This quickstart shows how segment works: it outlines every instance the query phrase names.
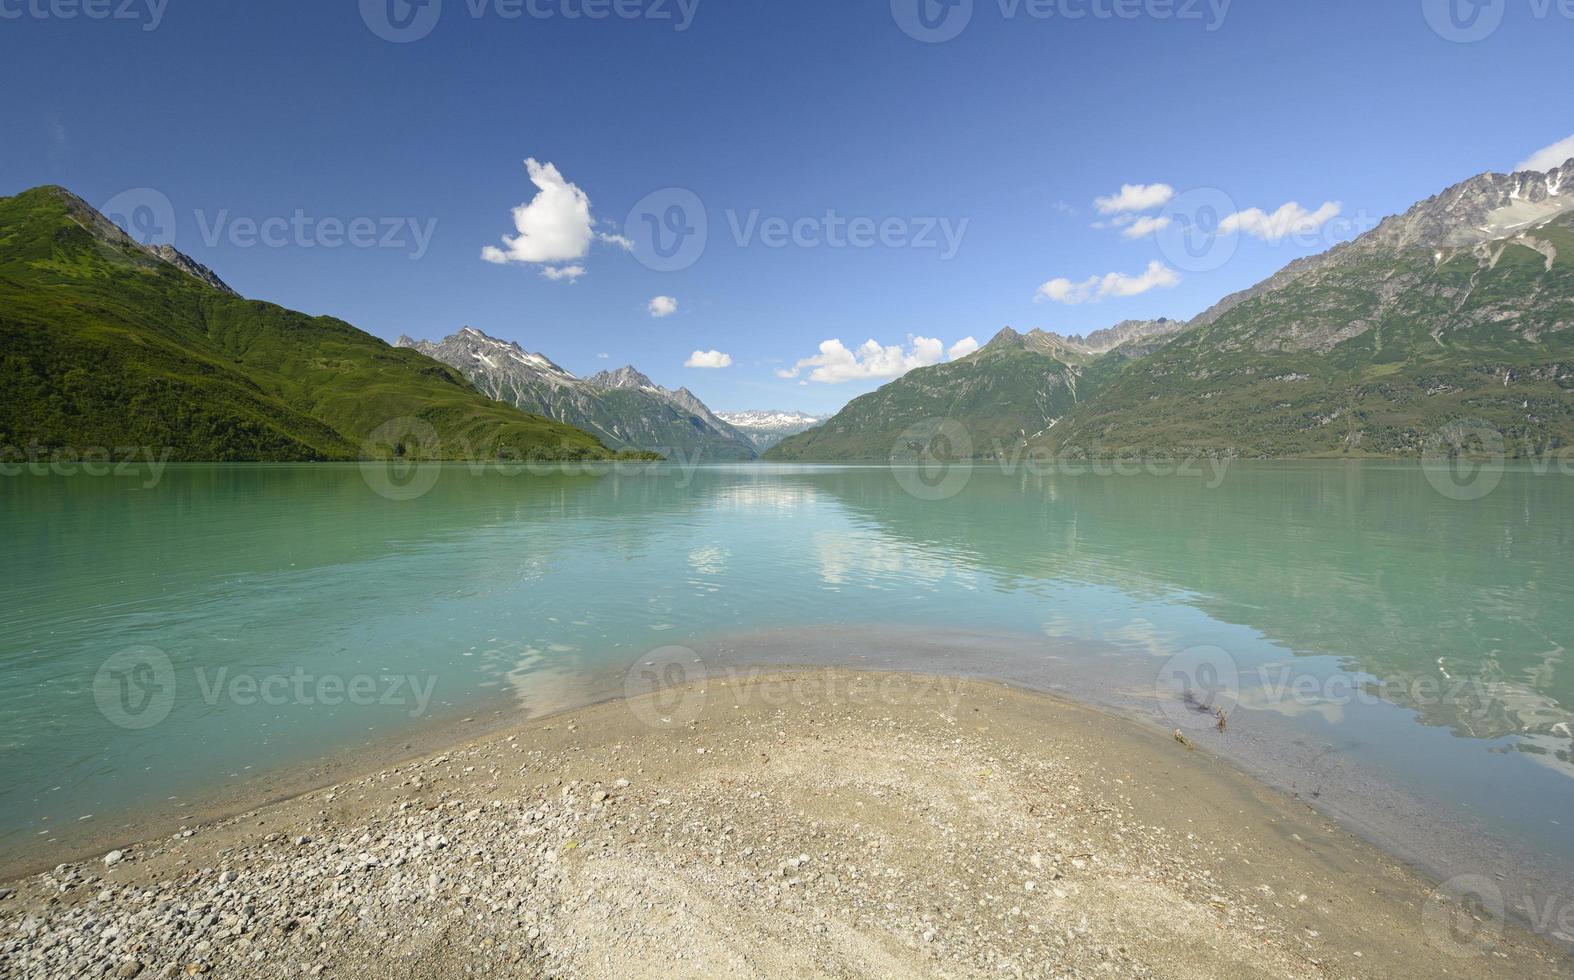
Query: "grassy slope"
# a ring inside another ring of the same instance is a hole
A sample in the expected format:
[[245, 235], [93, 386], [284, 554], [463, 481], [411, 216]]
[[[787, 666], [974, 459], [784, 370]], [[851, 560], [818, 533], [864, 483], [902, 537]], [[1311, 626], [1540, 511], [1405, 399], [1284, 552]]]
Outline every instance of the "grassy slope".
[[765, 454], [767, 460], [900, 459], [910, 454], [906, 429], [927, 419], [950, 418], [965, 424], [972, 441], [972, 456], [985, 457], [1005, 451], [1042, 429], [1048, 420], [1064, 416], [1089, 390], [1088, 380], [1052, 357], [1015, 347], [989, 347], [967, 358], [920, 369], [852, 402], [824, 425], [784, 440]]
[[500, 452], [559, 458], [603, 458], [611, 454], [590, 434], [486, 399], [450, 368], [412, 351], [396, 349], [340, 320], [313, 317], [223, 293], [146, 254], [132, 244], [95, 233], [93, 212], [58, 188], [42, 188], [0, 200], [0, 391], [0, 446], [83, 449], [135, 445], [170, 449], [174, 460], [263, 460], [348, 459], [391, 452], [391, 445], [367, 445], [368, 437], [392, 419], [417, 418], [434, 427], [437, 445], [405, 444], [410, 455], [432, 458], [490, 457]]
[[[1100, 448], [1106, 452], [1204, 447], [1253, 455], [1286, 456], [1401, 454], [1420, 451], [1439, 429], [1456, 420], [1480, 419], [1503, 434], [1511, 456], [1574, 443], [1574, 222], [1566, 218], [1534, 234], [1556, 246], [1558, 258], [1549, 271], [1545, 256], [1521, 244], [1508, 243], [1494, 267], [1484, 270], [1470, 252], [1459, 252], [1434, 268], [1430, 253], [1420, 252], [1367, 260], [1247, 302], [1210, 326], [1194, 330], [1133, 365], [1042, 443], [1057, 450]], [[1293, 349], [1280, 341], [1315, 328], [1348, 326], [1354, 322], [1367, 328], [1325, 352]], [[1374, 290], [1398, 288], [1397, 302], [1380, 311]]]

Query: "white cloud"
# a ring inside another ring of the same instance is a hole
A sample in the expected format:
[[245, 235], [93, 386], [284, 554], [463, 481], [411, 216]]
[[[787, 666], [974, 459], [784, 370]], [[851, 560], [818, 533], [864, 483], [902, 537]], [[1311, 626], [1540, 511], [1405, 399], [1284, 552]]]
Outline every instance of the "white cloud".
[[965, 357], [977, 351], [980, 345], [974, 337], [968, 336], [950, 347], [947, 351], [948, 357], [953, 360]]
[[1309, 212], [1294, 201], [1287, 203], [1271, 214], [1266, 213], [1257, 207], [1225, 216], [1219, 224], [1220, 235], [1242, 232], [1269, 242], [1278, 242], [1293, 235], [1309, 234], [1316, 231], [1341, 213], [1342, 205], [1337, 202], [1325, 202], [1316, 212]]
[[601, 352], [596, 355], [597, 358], [605, 360], [610, 358], [610, 354], [605, 352]]
[[1154, 260], [1143, 273], [1136, 276], [1112, 273], [1077, 282], [1064, 278], [1052, 279], [1037, 289], [1036, 301], [1048, 300], [1069, 305], [1077, 305], [1088, 302], [1096, 302], [1109, 297], [1128, 297], [1142, 294], [1156, 288], [1171, 288], [1181, 281], [1180, 275], [1160, 261]]
[[648, 311], [653, 318], [664, 318], [677, 312], [679, 304], [676, 298], [664, 295], [655, 297], [648, 303]]
[[601, 241], [615, 246], [627, 252], [632, 252], [634, 247], [633, 241], [626, 237], [620, 234], [606, 233], [598, 233], [596, 237]]
[[704, 351], [695, 350], [685, 364], [685, 368], [719, 369], [731, 366], [733, 362], [731, 356], [716, 350]]
[[1125, 184], [1118, 194], [1097, 198], [1094, 203], [1099, 212], [1107, 215], [1125, 212], [1136, 212], [1150, 210], [1168, 203], [1174, 196], [1174, 190], [1170, 185], [1159, 183], [1150, 185], [1134, 184]]
[[1170, 226], [1173, 220], [1169, 217], [1162, 217], [1142, 216], [1123, 229], [1122, 234], [1126, 239], [1139, 239], [1147, 237]]
[[1531, 171], [1544, 172], [1560, 167], [1574, 156], [1574, 135], [1571, 136], [1539, 151], [1516, 166], [1515, 172]]
[[538, 190], [532, 201], [514, 208], [513, 217], [517, 237], [503, 236], [504, 249], [489, 245], [483, 249], [482, 259], [495, 264], [520, 263], [558, 263], [584, 258], [594, 237], [589, 197], [579, 187], [567, 181], [552, 163], [540, 163], [532, 157], [525, 162], [530, 181]]
[[812, 369], [807, 381], [825, 384], [839, 384], [856, 380], [897, 378], [912, 370], [937, 364], [948, 356], [954, 359], [965, 356], [978, 349], [978, 342], [972, 337], [964, 338], [947, 349], [941, 340], [919, 336], [908, 336], [909, 344], [884, 346], [871, 339], [855, 349], [848, 349], [838, 338], [821, 342], [818, 355], [799, 360], [792, 369], [776, 370], [776, 376], [783, 379], [797, 378], [805, 369]]
[[553, 281], [566, 281], [571, 282], [586, 274], [586, 269], [578, 264], [560, 267], [546, 266], [541, 269], [541, 276]]

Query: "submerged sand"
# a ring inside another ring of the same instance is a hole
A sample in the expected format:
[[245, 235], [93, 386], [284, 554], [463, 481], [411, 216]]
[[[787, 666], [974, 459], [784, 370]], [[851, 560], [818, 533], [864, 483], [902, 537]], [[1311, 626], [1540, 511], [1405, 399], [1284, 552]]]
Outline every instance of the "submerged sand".
[[1073, 703], [981, 681], [826, 670], [716, 681], [548, 718], [219, 822], [120, 849], [119, 859], [63, 866], [12, 884], [0, 904], [0, 975], [32, 978], [86, 976], [381, 977], [870, 976], [1441, 977], [1564, 975], [1571, 963], [1543, 940], [1464, 908], [1415, 873], [1312, 811], [1162, 732]]

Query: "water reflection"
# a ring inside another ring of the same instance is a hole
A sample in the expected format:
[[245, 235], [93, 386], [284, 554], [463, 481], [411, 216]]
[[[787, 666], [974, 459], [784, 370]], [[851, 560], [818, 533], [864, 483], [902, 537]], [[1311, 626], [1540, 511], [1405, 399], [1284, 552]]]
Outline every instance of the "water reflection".
[[[1251, 679], [1239, 692], [1242, 707], [1342, 724], [1347, 701], [1319, 694], [1287, 699], [1276, 688], [1280, 672], [1311, 664], [1322, 683], [1341, 668], [1367, 693], [1409, 710], [1419, 724], [1498, 747], [1567, 775], [1574, 682], [1565, 659], [1574, 585], [1574, 481], [1512, 470], [1486, 499], [1461, 503], [1437, 494], [1413, 465], [1236, 463], [1223, 480], [977, 471], [955, 498], [918, 500], [885, 468], [732, 466], [519, 475], [449, 466], [423, 497], [399, 502], [373, 494], [354, 467], [172, 467], [152, 491], [96, 479], [29, 478], [0, 481], [0, 531], [10, 543], [0, 585], [1, 832], [20, 832], [145, 797], [188, 792], [208, 781], [316, 754], [411, 722], [404, 705], [243, 704], [211, 693], [213, 677], [316, 674], [431, 677], [435, 712], [507, 693], [523, 712], [540, 713], [603, 692], [645, 651], [710, 635], [809, 626], [841, 631], [856, 626], [1011, 632], [1052, 641], [1055, 651], [1116, 650], [1152, 665], [1200, 642], [1228, 649]], [[140, 644], [165, 652], [181, 680], [168, 721], [143, 732], [120, 729], [92, 707], [95, 672], [116, 652]]]

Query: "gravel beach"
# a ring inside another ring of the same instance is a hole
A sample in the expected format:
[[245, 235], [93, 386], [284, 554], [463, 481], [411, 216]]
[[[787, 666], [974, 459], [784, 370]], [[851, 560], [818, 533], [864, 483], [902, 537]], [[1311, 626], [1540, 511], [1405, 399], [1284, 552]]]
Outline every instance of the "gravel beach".
[[1061, 700], [981, 681], [821, 670], [762, 674], [604, 704], [540, 720], [215, 823], [182, 828], [0, 887], [0, 977], [508, 977], [745, 976], [1527, 977], [1568, 975], [1563, 952], [1514, 926], [1476, 918], [1422, 878], [1307, 808], [1224, 765], [1177, 736]]

